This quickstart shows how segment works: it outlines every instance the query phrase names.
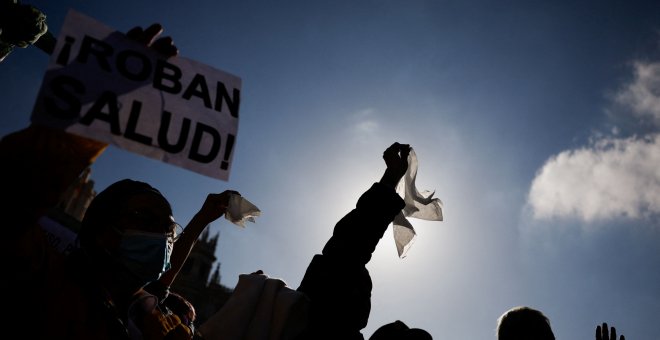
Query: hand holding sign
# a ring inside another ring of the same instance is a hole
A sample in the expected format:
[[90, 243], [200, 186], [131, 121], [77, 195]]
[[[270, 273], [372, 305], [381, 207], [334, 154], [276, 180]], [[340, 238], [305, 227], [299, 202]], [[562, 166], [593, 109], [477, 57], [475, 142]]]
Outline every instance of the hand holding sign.
[[212, 177], [224, 180], [228, 180], [237, 131], [240, 96], [240, 78], [197, 62], [181, 57], [166, 59], [162, 57], [177, 55], [178, 51], [170, 38], [157, 38], [163, 28], [157, 23], [145, 29], [136, 27], [124, 35], [74, 11], [70, 11], [59, 37], [33, 111], [32, 121], [119, 147]]
[[160, 24], [156, 23], [143, 30], [139, 25], [133, 28], [126, 33], [127, 37], [138, 42], [142, 43], [148, 47], [150, 47], [166, 57], [172, 57], [177, 56], [179, 51], [173, 43], [172, 37], [161, 37], [156, 40], [156, 38], [163, 32], [163, 28]]

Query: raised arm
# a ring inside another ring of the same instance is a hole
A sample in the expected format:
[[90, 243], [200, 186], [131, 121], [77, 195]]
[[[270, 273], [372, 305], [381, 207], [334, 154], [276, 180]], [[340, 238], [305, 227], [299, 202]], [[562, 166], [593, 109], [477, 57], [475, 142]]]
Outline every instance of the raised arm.
[[227, 190], [219, 194], [209, 194], [202, 206], [187, 225], [175, 244], [170, 261], [172, 267], [160, 277], [159, 281], [163, 286], [168, 287], [173, 283], [188, 257], [199, 236], [208, 225], [225, 214], [231, 195], [240, 195], [239, 191]]
[[301, 339], [362, 339], [361, 330], [366, 326], [370, 312], [370, 302], [372, 283], [369, 273], [365, 265], [370, 261], [373, 252], [388, 226], [405, 205], [404, 200], [395, 192], [395, 187], [407, 170], [407, 159], [410, 148], [407, 144], [394, 143], [384, 151], [383, 158], [387, 167], [380, 181], [372, 185], [359, 199], [355, 208], [346, 215], [335, 225], [332, 237], [328, 240], [321, 254], [314, 256], [298, 289], [310, 298], [311, 308], [308, 327]]

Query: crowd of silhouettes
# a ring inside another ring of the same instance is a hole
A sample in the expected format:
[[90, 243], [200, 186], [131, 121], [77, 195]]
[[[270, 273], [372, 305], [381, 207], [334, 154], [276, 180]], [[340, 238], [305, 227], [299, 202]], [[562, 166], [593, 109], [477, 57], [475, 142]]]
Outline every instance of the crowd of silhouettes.
[[[201, 209], [184, 228], [175, 221], [170, 204], [159, 190], [146, 183], [129, 179], [118, 180], [96, 195], [84, 215], [75, 250], [67, 255], [57, 252], [49, 246], [39, 226], [38, 219], [55, 205], [64, 191], [106, 148], [106, 144], [51, 128], [32, 124], [26, 128], [3, 137], [0, 143], [0, 157], [4, 163], [0, 178], [5, 196], [13, 199], [2, 206], [2, 215], [11, 228], [5, 235], [5, 246], [1, 247], [4, 257], [12, 259], [5, 271], [12, 274], [5, 279], [10, 311], [22, 318], [2, 318], [6, 329], [21, 329], [22, 337], [36, 339], [204, 339], [197, 326], [195, 307], [183, 296], [169, 290], [201, 232], [211, 223], [225, 214], [231, 196], [241, 194], [234, 190], [208, 194]], [[371, 311], [372, 280], [366, 266], [385, 231], [405, 204], [395, 189], [407, 169], [410, 145], [396, 142], [386, 148], [382, 156], [386, 166], [384, 173], [358, 200], [355, 208], [337, 222], [332, 235], [319, 254], [314, 255], [296, 292], [305, 295], [308, 305], [304, 324], [293, 329], [300, 330], [281, 338], [294, 340], [361, 339]], [[5, 47], [4, 58], [17, 46], [24, 47], [37, 42], [41, 35], [50, 39], [43, 13], [31, 6], [4, 0], [1, 4], [6, 18], [12, 11], [19, 13], [1, 27], [0, 36]], [[555, 340], [549, 320], [542, 312], [529, 307], [515, 307], [505, 312], [497, 321], [497, 340]], [[170, 37], [160, 37], [163, 29], [158, 23], [144, 29], [135, 26], [126, 35], [161, 53], [163, 58], [175, 57], [179, 52]], [[399, 319], [378, 328], [369, 340], [430, 340], [433, 336], [423, 329], [411, 328]], [[596, 327], [596, 340], [616, 340], [616, 329], [604, 323]]]

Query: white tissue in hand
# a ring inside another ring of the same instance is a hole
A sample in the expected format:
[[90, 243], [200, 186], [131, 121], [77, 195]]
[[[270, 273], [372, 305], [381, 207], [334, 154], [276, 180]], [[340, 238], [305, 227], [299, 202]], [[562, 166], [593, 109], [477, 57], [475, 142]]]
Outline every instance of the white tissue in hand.
[[397, 187], [397, 191], [403, 198], [405, 203], [405, 207], [395, 218], [393, 222], [393, 233], [398, 254], [400, 258], [405, 257], [407, 252], [412, 245], [416, 237], [416, 233], [412, 225], [407, 218], [415, 218], [432, 221], [443, 221], [443, 204], [441, 200], [432, 196], [436, 193], [426, 190], [420, 192], [415, 185], [418, 167], [418, 160], [414, 151], [411, 146], [408, 158], [408, 168], [403, 178], [399, 183]]
[[240, 195], [235, 194], [231, 194], [229, 200], [227, 210], [225, 214], [225, 218], [231, 222], [239, 226], [244, 228], [245, 221], [255, 222], [254, 217], [260, 216], [261, 212], [256, 206]]

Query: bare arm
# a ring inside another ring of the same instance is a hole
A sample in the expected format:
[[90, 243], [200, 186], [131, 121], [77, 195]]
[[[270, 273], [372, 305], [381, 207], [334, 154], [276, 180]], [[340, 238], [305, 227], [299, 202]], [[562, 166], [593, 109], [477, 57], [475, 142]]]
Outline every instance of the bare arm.
[[237, 191], [231, 190], [227, 190], [219, 194], [209, 194], [200, 210], [194, 216], [185, 228], [179, 239], [176, 241], [172, 255], [170, 260], [171, 268], [161, 276], [159, 280], [165, 287], [169, 287], [173, 283], [188, 257], [199, 236], [208, 225], [225, 214], [228, 206], [229, 199], [232, 194], [240, 195]]

